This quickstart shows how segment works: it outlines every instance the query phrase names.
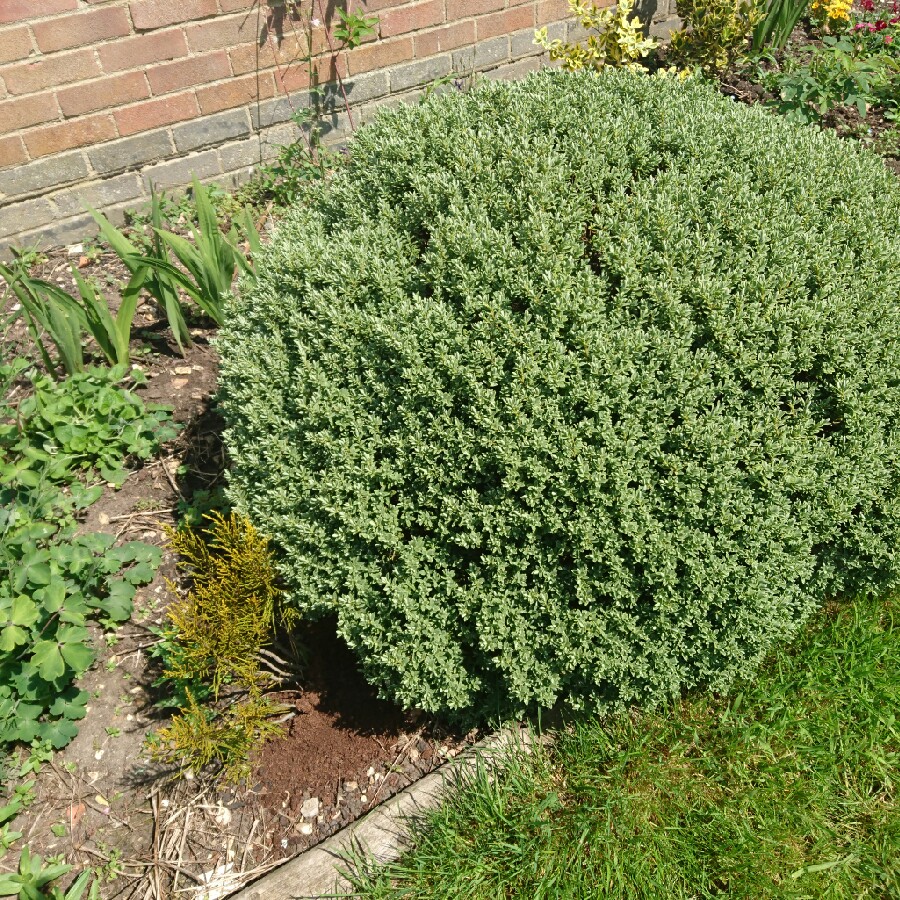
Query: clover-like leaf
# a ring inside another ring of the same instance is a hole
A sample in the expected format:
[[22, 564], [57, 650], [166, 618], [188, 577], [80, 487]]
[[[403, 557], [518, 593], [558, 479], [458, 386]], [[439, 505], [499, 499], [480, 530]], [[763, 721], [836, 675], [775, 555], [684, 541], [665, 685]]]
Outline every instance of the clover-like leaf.
[[65, 673], [65, 662], [56, 641], [41, 640], [36, 643], [32, 652], [31, 661], [37, 668], [40, 675], [44, 680], [53, 682]]
[[83, 643], [76, 642], [62, 643], [60, 649], [61, 654], [66, 663], [73, 669], [76, 675], [80, 675], [88, 669], [95, 659], [95, 653], [90, 647]]
[[10, 622], [14, 625], [28, 627], [37, 622], [40, 617], [40, 612], [37, 606], [29, 597], [20, 594], [13, 599], [10, 612]]
[[17, 647], [27, 643], [29, 639], [29, 632], [18, 626], [14, 625], [8, 625], [0, 631], [0, 651], [8, 653], [12, 652]]

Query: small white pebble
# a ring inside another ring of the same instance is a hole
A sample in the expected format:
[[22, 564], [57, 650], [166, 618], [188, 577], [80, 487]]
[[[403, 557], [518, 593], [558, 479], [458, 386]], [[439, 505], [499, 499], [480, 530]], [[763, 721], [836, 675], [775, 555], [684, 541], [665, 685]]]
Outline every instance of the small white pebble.
[[344, 787], [345, 785], [346, 790], [350, 791], [354, 791], [358, 789], [358, 783], [355, 781], [346, 781]]
[[94, 753], [94, 757], [97, 761], [102, 760], [104, 754], [104, 750], [99, 750]]
[[375, 775], [375, 768], [370, 766], [368, 770], [367, 771], [367, 775], [370, 779], [371, 778]]
[[313, 833], [313, 828], [312, 824], [308, 823], [301, 823], [298, 828], [299, 833], [303, 835], [308, 836]]
[[361, 793], [360, 798], [361, 803], [367, 803], [368, 799], [366, 794], [362, 794]]
[[287, 849], [288, 845], [288, 841], [286, 838], [282, 838], [280, 842], [280, 845], [282, 849]]
[[168, 808], [170, 801], [167, 799], [162, 799], [161, 804], [164, 808]]

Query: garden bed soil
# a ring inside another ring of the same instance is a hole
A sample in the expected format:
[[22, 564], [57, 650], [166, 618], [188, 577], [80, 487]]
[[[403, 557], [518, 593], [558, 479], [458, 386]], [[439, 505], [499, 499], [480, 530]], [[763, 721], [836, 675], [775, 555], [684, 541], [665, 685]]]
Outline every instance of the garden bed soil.
[[[226, 462], [214, 400], [218, 360], [208, 327], [192, 328], [195, 343], [182, 358], [167, 341], [165, 324], [149, 302], [140, 307], [135, 319], [134, 361], [144, 370], [148, 383], [138, 391], [145, 401], [168, 404], [183, 430], [157, 457], [132, 473], [120, 490], [108, 489], [87, 512], [81, 528], [113, 534], [121, 541], [141, 540], [164, 548], [163, 562], [153, 582], [137, 591], [132, 618], [105, 641], [97, 628], [98, 660], [79, 684], [92, 695], [76, 740], [46, 763], [36, 778], [34, 803], [16, 819], [15, 827], [25, 835], [0, 862], [0, 872], [15, 866], [22, 844], [43, 856], [63, 854], [76, 871], [98, 866], [106, 879], [103, 897], [158, 898], [224, 895], [295, 854], [314, 845], [451, 758], [478, 736], [449, 731], [438, 723], [380, 700], [361, 676], [353, 656], [328, 621], [307, 626], [299, 641], [310, 649], [297, 680], [272, 697], [289, 708], [282, 736], [263, 745], [253, 758], [251, 776], [235, 785], [207, 773], [177, 773], [151, 761], [144, 743], [149, 734], [168, 723], [167, 714], [154, 706], [161, 694], [153, 684], [161, 672], [149, 653], [157, 638], [153, 630], [163, 624], [172, 581], [178, 578], [176, 560], [165, 548], [165, 528], [173, 526], [195, 492], [221, 486]], [[32, 273], [73, 291], [69, 267], [74, 262], [84, 276], [96, 276], [115, 308], [126, 273], [115, 253], [85, 253], [78, 247], [52, 250]], [[6, 336], [25, 349], [24, 334]]]

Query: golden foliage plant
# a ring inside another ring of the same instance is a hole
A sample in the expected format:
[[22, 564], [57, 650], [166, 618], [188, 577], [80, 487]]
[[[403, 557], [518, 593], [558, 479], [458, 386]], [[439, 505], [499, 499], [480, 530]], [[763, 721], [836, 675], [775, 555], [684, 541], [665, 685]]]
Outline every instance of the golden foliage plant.
[[153, 757], [161, 761], [178, 764], [183, 768], [199, 771], [213, 763], [220, 764], [228, 781], [238, 781], [249, 773], [251, 751], [268, 739], [283, 734], [281, 725], [272, 718], [285, 709], [262, 696], [252, 696], [219, 712], [204, 706], [188, 690], [187, 706], [174, 716], [169, 726], [160, 729], [148, 739], [148, 747]]
[[[168, 584], [176, 598], [168, 609], [164, 678], [184, 687], [181, 708], [168, 727], [160, 729], [148, 744], [155, 758], [199, 771], [211, 762], [219, 762], [229, 778], [239, 778], [247, 772], [249, 754], [253, 747], [282, 731], [272, 717], [284, 709], [263, 695], [273, 681], [260, 667], [260, 653], [271, 638], [280, 594], [272, 552], [266, 538], [259, 534], [248, 520], [233, 513], [227, 518], [216, 512], [207, 517], [211, 525], [202, 531], [168, 529], [169, 547], [180, 556], [179, 566], [190, 576], [190, 588], [182, 594], [173, 583]], [[219, 692], [225, 683], [234, 689], [224, 709], [217, 708]], [[198, 689], [210, 702], [201, 706]]]
[[639, 61], [658, 46], [655, 40], [644, 36], [641, 22], [637, 16], [630, 18], [634, 5], [633, 0], [621, 0], [616, 7], [600, 8], [594, 3], [583, 0], [568, 0], [570, 10], [583, 27], [596, 33], [589, 36], [585, 44], [566, 43], [558, 39], [550, 42], [546, 27], [535, 31], [535, 43], [548, 51], [552, 61], [561, 61], [564, 69], [574, 71], [589, 67], [600, 69], [608, 65], [613, 65], [643, 68]]
[[169, 530], [169, 547], [181, 557], [180, 567], [190, 575], [192, 586], [188, 592], [178, 595], [170, 607], [168, 615], [182, 649], [174, 669], [166, 673], [177, 678], [210, 680], [216, 694], [224, 681], [238, 681], [250, 687], [258, 685], [261, 677], [257, 655], [271, 635], [279, 592], [272, 554], [267, 540], [257, 532], [249, 521], [232, 513], [228, 519], [214, 512], [209, 518], [212, 526], [202, 533], [191, 529]]
[[759, 0], [676, 0], [678, 14], [684, 22], [684, 27], [671, 35], [671, 52], [678, 64], [700, 68], [705, 72], [713, 74], [725, 71], [741, 56], [751, 41], [754, 29], [763, 17], [762, 7]]

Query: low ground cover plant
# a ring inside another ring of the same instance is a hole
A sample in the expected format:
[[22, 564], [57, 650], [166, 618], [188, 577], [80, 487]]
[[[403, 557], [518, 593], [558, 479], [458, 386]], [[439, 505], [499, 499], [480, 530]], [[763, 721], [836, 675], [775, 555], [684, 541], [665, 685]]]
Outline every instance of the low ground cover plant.
[[893, 176], [861, 149], [723, 98], [707, 85], [618, 71], [577, 75], [547, 71], [515, 85], [499, 84], [389, 112], [359, 135], [349, 164], [319, 189], [312, 205], [292, 210], [263, 256], [258, 283], [230, 307], [221, 335], [222, 389], [234, 505], [275, 541], [290, 601], [307, 616], [336, 613], [339, 630], [386, 697], [428, 709], [491, 713], [560, 701], [599, 710], [664, 700], [698, 684], [723, 690], [799, 629], [826, 597], [895, 584], [900, 450], [897, 235], [900, 195]]
[[121, 384], [125, 374], [121, 369], [90, 369], [61, 382], [31, 371], [32, 391], [16, 405], [7, 401], [10, 383], [24, 374], [26, 360], [0, 366], [0, 515], [0, 756], [16, 745], [48, 741], [56, 749], [63, 747], [77, 734], [76, 722], [84, 716], [87, 695], [74, 684], [96, 658], [87, 626], [90, 619], [112, 626], [129, 618], [136, 587], [150, 581], [161, 558], [158, 548], [135, 541], [116, 547], [111, 535], [78, 533], [77, 513], [97, 500], [101, 490], [97, 477], [119, 485], [125, 477], [124, 460], [146, 458], [175, 431], [168, 425], [169, 412], [161, 407], [149, 408]]
[[553, 744], [513, 760], [505, 773], [492, 782], [483, 771], [414, 829], [415, 848], [397, 863], [357, 876], [354, 895], [372, 900], [471, 900], [500, 897], [613, 899], [710, 897], [856, 900], [895, 897], [900, 886], [900, 811], [897, 794], [900, 642], [900, 602], [890, 599], [862, 599], [821, 613], [794, 647], [767, 662], [756, 684], [742, 684], [731, 698], [698, 696], [654, 713], [580, 722], [555, 734]]

